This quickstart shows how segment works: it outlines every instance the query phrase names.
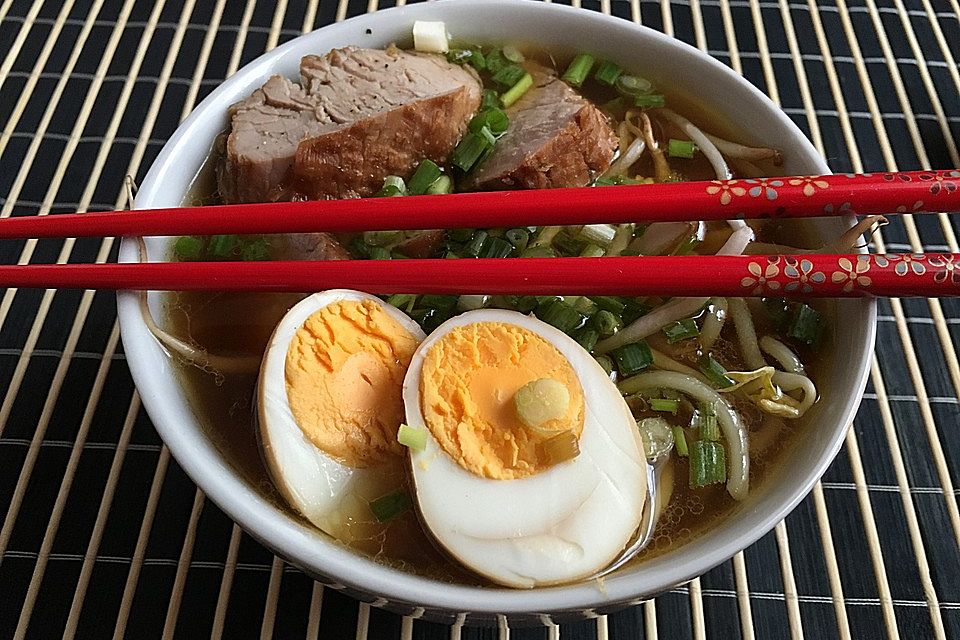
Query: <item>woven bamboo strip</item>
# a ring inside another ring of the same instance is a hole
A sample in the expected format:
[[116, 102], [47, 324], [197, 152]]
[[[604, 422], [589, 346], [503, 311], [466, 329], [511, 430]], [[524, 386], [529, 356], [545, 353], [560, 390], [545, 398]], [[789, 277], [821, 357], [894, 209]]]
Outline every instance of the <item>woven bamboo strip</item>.
[[68, 615], [63, 636], [64, 640], [72, 640], [77, 633], [80, 616], [105, 527], [116, 490], [135, 422], [141, 407], [139, 394], [134, 392], [130, 402], [108, 475], [89, 543], [85, 552], [83, 562]]
[[56, 500], [41, 543], [37, 558], [21, 611], [14, 637], [19, 638], [25, 637], [47, 563], [77, 470], [82, 452], [99, 402], [119, 339], [119, 332], [116, 324], [111, 333], [99, 365], [72, 449], [58, 489]]
[[[57, 42], [66, 20], [74, 3], [70, 1], [64, 3], [26, 80], [24, 87], [20, 90], [17, 102], [0, 135], [0, 155], [2, 155], [33, 94], [37, 83]], [[102, 6], [102, 2], [97, 2], [91, 8], [85, 21], [84, 26], [75, 43], [65, 69], [72, 69], [76, 62], [77, 57], [93, 26], [94, 21]], [[11, 50], [11, 55], [19, 50], [15, 48]]]
[[274, 637], [274, 628], [278, 604], [280, 588], [284, 570], [284, 562], [279, 558], [275, 556], [272, 562], [270, 576], [261, 627], [260, 636], [261, 640], [269, 640]]

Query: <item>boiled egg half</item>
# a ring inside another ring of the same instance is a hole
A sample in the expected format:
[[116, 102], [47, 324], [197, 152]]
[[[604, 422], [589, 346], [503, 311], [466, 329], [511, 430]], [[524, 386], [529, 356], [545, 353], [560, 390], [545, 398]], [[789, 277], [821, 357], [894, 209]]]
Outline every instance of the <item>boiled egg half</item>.
[[399, 310], [373, 296], [352, 290], [331, 290], [309, 296], [293, 307], [276, 327], [264, 355], [257, 390], [257, 418], [263, 456], [274, 483], [287, 502], [321, 530], [345, 542], [356, 543], [379, 536], [383, 529], [369, 509], [372, 501], [405, 486], [406, 449], [397, 441], [397, 431], [404, 418], [402, 383], [412, 356], [425, 335], [416, 323]]
[[636, 422], [620, 393], [597, 362], [572, 338], [535, 318], [504, 310], [478, 310], [462, 314], [441, 325], [415, 351], [402, 388], [408, 427], [426, 432], [425, 447], [409, 451], [415, 497], [423, 525], [442, 548], [465, 567], [499, 584], [524, 588], [568, 582], [590, 576], [607, 566], [629, 542], [640, 523], [646, 492], [646, 461]]

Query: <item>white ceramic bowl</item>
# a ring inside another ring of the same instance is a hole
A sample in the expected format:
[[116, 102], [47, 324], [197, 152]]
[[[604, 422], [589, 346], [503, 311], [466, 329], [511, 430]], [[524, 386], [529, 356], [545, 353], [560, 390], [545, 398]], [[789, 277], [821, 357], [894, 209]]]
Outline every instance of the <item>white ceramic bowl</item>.
[[[123, 292], [118, 301], [123, 340], [131, 372], [153, 423], [181, 466], [218, 506], [263, 544], [323, 582], [375, 605], [436, 620], [488, 623], [507, 618], [512, 624], [568, 619], [604, 613], [662, 591], [711, 569], [766, 533], [805, 496], [836, 454], [849, 421], [853, 418], [864, 387], [875, 331], [875, 304], [865, 301], [842, 301], [832, 340], [844, 349], [817, 381], [826, 398], [813, 409], [807, 433], [791, 456], [790, 465], [757, 486], [735, 513], [704, 535], [664, 555], [606, 578], [603, 590], [591, 583], [521, 591], [446, 584], [389, 568], [345, 549], [271, 502], [232, 469], [204, 433], [177, 382], [168, 357], [150, 335], [139, 317], [135, 294]], [[380, 11], [333, 25], [295, 39], [255, 60], [211, 93], [170, 138], [145, 178], [135, 201], [138, 208], [177, 206], [209, 150], [214, 137], [227, 125], [226, 108], [276, 73], [296, 78], [300, 57], [345, 45], [378, 46], [407, 41], [415, 19], [444, 20], [454, 36], [473, 42], [520, 41], [562, 51], [586, 50], [641, 72], [659, 86], [670, 86], [672, 93], [695, 98], [721, 120], [735, 123], [742, 139], [760, 141], [785, 151], [787, 175], [827, 173], [828, 168], [796, 126], [759, 91], [726, 67], [688, 45], [620, 19], [558, 5], [518, 0], [459, 1], [449, 0]], [[147, 242], [151, 260], [163, 260], [170, 240], [151, 237]], [[135, 243], [126, 238], [121, 245], [120, 261], [136, 261]], [[840, 233], [840, 220], [823, 224], [826, 234]]]

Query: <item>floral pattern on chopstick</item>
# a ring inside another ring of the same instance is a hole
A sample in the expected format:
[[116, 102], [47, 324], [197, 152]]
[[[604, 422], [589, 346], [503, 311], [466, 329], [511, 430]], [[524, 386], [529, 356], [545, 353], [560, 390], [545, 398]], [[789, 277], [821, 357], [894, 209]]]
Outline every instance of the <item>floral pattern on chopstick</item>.
[[853, 174], [714, 180], [697, 189], [704, 189], [708, 197], [718, 199], [720, 207], [729, 207], [735, 211], [727, 216], [735, 218], [769, 218], [826, 215], [905, 213], [920, 213], [933, 210], [950, 211], [960, 208], [955, 205], [960, 197], [960, 170], [956, 169], [854, 175]]
[[889, 286], [899, 283], [909, 295], [911, 281], [917, 285], [934, 283], [943, 286], [943, 295], [957, 295], [960, 284], [960, 260], [953, 254], [917, 254], [864, 254], [853, 256], [820, 255], [816, 254], [772, 256], [747, 262], [745, 275], [739, 280], [745, 295], [762, 296], [828, 294], [832, 292], [841, 295], [871, 294], [877, 283]]

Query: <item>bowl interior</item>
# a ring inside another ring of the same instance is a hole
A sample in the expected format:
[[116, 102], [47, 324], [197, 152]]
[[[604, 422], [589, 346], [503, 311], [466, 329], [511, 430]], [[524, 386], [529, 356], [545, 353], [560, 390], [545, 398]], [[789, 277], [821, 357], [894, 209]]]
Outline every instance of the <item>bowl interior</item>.
[[[363, 599], [401, 611], [452, 620], [458, 612], [469, 612], [469, 621], [495, 620], [494, 613], [509, 614], [512, 622], [541, 621], [537, 614], [586, 615], [652, 595], [720, 563], [771, 529], [808, 491], [835, 455], [864, 387], [874, 335], [875, 304], [864, 301], [838, 302], [838, 323], [830, 336], [838, 356], [817, 383], [829, 392], [825, 401], [817, 404], [807, 424], [811, 431], [792, 452], [790, 472], [771, 477], [754, 491], [737, 512], [704, 535], [679, 548], [607, 579], [602, 591], [593, 583], [524, 591], [447, 585], [382, 566], [339, 546], [272, 503], [239, 476], [209, 441], [180, 389], [169, 360], [141, 322], [134, 293], [121, 292], [118, 301], [122, 335], [131, 371], [149, 415], [180, 465], [224, 511], [275, 552], [324, 581]], [[468, 3], [449, 0], [372, 13], [299, 37], [250, 63], [207, 97], [173, 135], [149, 171], [137, 195], [136, 208], [177, 206], [205, 159], [215, 136], [227, 126], [226, 109], [276, 73], [296, 77], [301, 56], [351, 44], [375, 47], [408, 40], [415, 19], [443, 20], [454, 37], [476, 42], [521, 41], [551, 50], [573, 52], [585, 49], [642, 73], [671, 93], [714, 113], [713, 121], [724, 124], [742, 140], [784, 149], [786, 175], [826, 173], [828, 168], [796, 126], [752, 86], [724, 66], [682, 43], [622, 20], [562, 6], [517, 0], [492, 0]], [[147, 238], [150, 260], [165, 260], [169, 239]], [[818, 230], [825, 235], [837, 235], [848, 221], [820, 221]], [[121, 244], [120, 261], [136, 261], [136, 244], [127, 238]], [[151, 296], [151, 305], [158, 312], [157, 296]]]

